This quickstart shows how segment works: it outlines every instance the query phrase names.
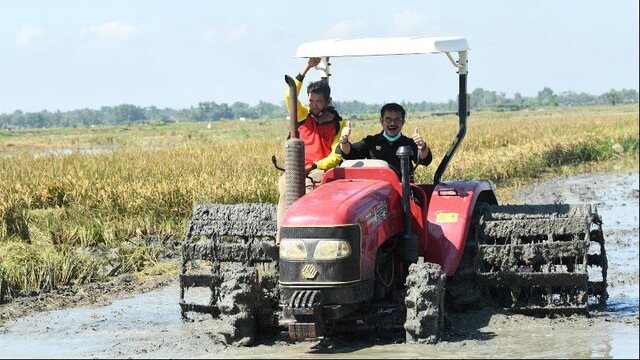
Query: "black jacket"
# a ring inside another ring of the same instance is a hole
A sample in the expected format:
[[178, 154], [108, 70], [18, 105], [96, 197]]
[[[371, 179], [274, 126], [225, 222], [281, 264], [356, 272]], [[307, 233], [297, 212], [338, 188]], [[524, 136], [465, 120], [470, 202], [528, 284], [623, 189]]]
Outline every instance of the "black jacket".
[[385, 161], [390, 164], [399, 175], [401, 167], [400, 158], [395, 154], [400, 146], [410, 146], [415, 156], [413, 160], [414, 164], [420, 164], [426, 166], [430, 164], [432, 160], [431, 150], [425, 159], [420, 160], [417, 146], [411, 138], [401, 135], [397, 140], [390, 142], [384, 137], [382, 132], [377, 134], [368, 136], [356, 143], [351, 143], [351, 150], [348, 155], [342, 154], [339, 145], [335, 151], [340, 153], [344, 159], [379, 159]]

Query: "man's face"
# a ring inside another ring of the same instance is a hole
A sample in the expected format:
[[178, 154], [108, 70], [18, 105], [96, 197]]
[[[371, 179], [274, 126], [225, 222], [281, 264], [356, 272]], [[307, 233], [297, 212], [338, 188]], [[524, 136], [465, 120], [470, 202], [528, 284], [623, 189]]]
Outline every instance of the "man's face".
[[314, 93], [313, 92], [308, 94], [309, 98], [309, 104], [310, 112], [317, 115], [321, 113], [325, 108], [327, 104], [327, 101], [324, 96], [325, 95]]
[[392, 111], [386, 110], [383, 115], [380, 121], [384, 131], [388, 135], [392, 137], [400, 133], [403, 126], [404, 121], [403, 121], [401, 113], [396, 111]]

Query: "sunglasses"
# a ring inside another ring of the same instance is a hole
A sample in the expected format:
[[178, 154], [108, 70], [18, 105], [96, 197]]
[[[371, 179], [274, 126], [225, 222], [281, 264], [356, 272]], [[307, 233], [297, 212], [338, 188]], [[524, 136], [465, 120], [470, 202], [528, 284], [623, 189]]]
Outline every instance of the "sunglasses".
[[392, 124], [393, 123], [398, 123], [396, 124], [402, 123], [402, 118], [396, 117], [393, 118], [389, 117], [384, 117], [383, 120], [384, 123], [388, 125]]

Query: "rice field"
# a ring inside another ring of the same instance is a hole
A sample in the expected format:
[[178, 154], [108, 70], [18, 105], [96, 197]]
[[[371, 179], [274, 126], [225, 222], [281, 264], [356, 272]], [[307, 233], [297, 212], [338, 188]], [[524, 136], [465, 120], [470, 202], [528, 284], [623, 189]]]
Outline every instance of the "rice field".
[[[168, 240], [181, 241], [194, 204], [201, 203], [277, 202], [277, 179], [279, 174], [270, 161], [274, 154], [283, 165], [283, 143], [286, 138], [288, 121], [281, 120], [223, 121], [212, 123], [182, 123], [166, 125], [131, 125], [124, 127], [99, 127], [0, 131], [0, 278], [5, 277], [10, 295], [37, 293], [63, 285], [102, 280], [125, 272], [144, 273], [167, 267], [158, 263]], [[497, 183], [499, 201], [514, 187], [551, 174], [592, 170], [615, 163], [638, 172], [638, 104], [624, 106], [588, 107], [512, 112], [475, 112], [469, 117], [466, 136], [442, 179], [489, 179]], [[454, 116], [437, 116], [409, 113], [404, 131], [410, 134], [416, 125], [434, 153], [434, 162], [427, 168], [418, 168], [415, 180], [424, 183], [431, 183], [437, 165], [450, 146], [458, 130], [458, 119]], [[352, 141], [381, 130], [377, 115], [352, 121]]]

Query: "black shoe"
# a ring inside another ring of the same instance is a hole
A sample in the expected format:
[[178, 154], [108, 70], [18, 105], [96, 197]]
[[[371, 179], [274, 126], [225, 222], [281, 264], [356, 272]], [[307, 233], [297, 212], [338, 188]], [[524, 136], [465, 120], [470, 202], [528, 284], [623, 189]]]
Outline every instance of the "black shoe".
[[260, 247], [262, 251], [265, 255], [266, 256], [274, 260], [274, 261], [278, 261], [279, 259], [279, 245], [271, 243], [272, 242], [267, 241], [263, 241], [260, 243]]

